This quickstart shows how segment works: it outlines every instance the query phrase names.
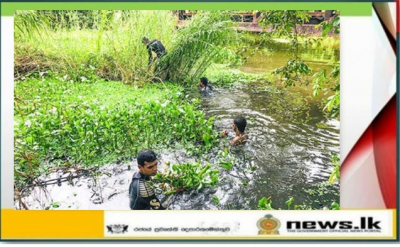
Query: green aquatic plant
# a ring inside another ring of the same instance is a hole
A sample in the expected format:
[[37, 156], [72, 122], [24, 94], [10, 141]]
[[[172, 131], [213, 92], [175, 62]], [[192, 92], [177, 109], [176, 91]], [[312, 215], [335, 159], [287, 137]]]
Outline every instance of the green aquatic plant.
[[230, 171], [233, 169], [235, 157], [230, 154], [228, 148], [225, 148], [224, 151], [221, 151], [217, 154], [221, 157], [218, 161], [219, 165], [223, 168], [229, 171]]
[[340, 160], [337, 154], [333, 153], [331, 157], [331, 160], [333, 164], [333, 169], [330, 176], [328, 180], [331, 184], [334, 184], [339, 183], [340, 177]]
[[205, 71], [204, 74], [209, 80], [212, 85], [222, 87], [228, 87], [242, 84], [247, 83], [253, 83], [262, 82], [268, 84], [272, 81], [271, 75], [267, 74], [258, 74], [246, 73], [241, 71], [237, 69], [232, 69], [225, 65], [218, 64], [214, 65]]
[[15, 172], [16, 180], [28, 182], [32, 180], [40, 174], [40, 169], [46, 164], [59, 162], [89, 166], [99, 165], [118, 160], [128, 159], [135, 156], [140, 149], [147, 148], [161, 149], [166, 148], [173, 148], [187, 144], [196, 145], [197, 149], [208, 150], [216, 144], [216, 134], [213, 129], [213, 118], [207, 119], [203, 112], [199, 111], [197, 101], [189, 101], [183, 96], [181, 87], [172, 84], [160, 85], [149, 85], [140, 89], [135, 89], [117, 82], [95, 81], [77, 82], [64, 80], [64, 76], [53, 75], [48, 77], [32, 78], [16, 82], [15, 89], [16, 100], [14, 110], [15, 126], [14, 124]]
[[[294, 210], [340, 210], [340, 205], [335, 201], [334, 201], [328, 206], [323, 206], [320, 204], [321, 208], [314, 208], [310, 205], [302, 204], [295, 204], [293, 207]], [[272, 201], [271, 196], [267, 198], [265, 197], [261, 198], [258, 202], [258, 209], [261, 210], [274, 210], [276, 209], [272, 207]], [[285, 204], [288, 208], [289, 211], [294, 201], [294, 197], [292, 195], [285, 203]]]
[[267, 197], [264, 197], [258, 201], [258, 209], [261, 210], [273, 210], [272, 205], [272, 201], [271, 197], [265, 198]]
[[220, 204], [220, 199], [218, 197], [214, 196], [213, 195], [212, 199], [215, 204], [218, 205]]
[[340, 206], [337, 202], [333, 202], [331, 205], [332, 210], [340, 210]]
[[154, 177], [154, 181], [161, 184], [161, 188], [166, 190], [166, 194], [172, 194], [183, 191], [194, 190], [200, 190], [206, 187], [215, 187], [219, 181], [218, 175], [219, 171], [217, 170], [212, 170], [210, 164], [202, 165], [199, 163], [192, 164], [188, 163], [178, 164], [172, 165], [170, 170], [163, 174], [159, 173]]
[[285, 203], [287, 206], [289, 210], [290, 208], [290, 207], [294, 201], [294, 198], [292, 197], [290, 197], [289, 200], [288, 199]]

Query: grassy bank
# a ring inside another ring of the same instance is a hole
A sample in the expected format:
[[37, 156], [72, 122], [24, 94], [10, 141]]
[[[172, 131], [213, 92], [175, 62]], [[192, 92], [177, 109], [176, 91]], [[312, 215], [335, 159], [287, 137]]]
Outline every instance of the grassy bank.
[[[206, 69], [217, 59], [228, 43], [234, 41], [236, 33], [229, 16], [220, 11], [209, 11], [199, 12], [192, 20], [188, 26], [178, 30], [176, 26], [176, 15], [171, 11], [108, 11], [86, 11], [85, 16], [79, 11], [17, 11], [15, 17], [15, 75], [18, 79], [27, 73], [51, 70], [66, 73], [71, 76], [93, 72], [98, 76], [110, 80], [117, 80], [129, 84], [135, 84], [150, 81], [155, 77], [172, 80], [181, 84], [197, 80]], [[161, 40], [168, 53], [159, 61], [159, 65], [163, 70], [163, 74], [152, 73], [153, 69], [148, 69], [148, 54], [145, 45], [141, 43], [143, 37]]]
[[143, 148], [163, 149], [168, 148], [174, 148], [185, 145], [189, 146], [200, 145], [205, 150], [212, 146], [216, 134], [212, 129], [213, 119], [205, 119], [204, 114], [196, 108], [200, 102], [195, 99], [186, 99], [182, 93], [183, 87], [171, 84], [152, 84], [136, 89], [118, 82], [95, 81], [75, 82], [64, 77], [53, 75], [47, 77], [26, 79], [15, 83], [14, 132], [15, 136], [15, 173], [17, 181], [31, 180], [50, 166], [75, 164], [87, 166], [100, 165], [105, 163], [134, 157]]

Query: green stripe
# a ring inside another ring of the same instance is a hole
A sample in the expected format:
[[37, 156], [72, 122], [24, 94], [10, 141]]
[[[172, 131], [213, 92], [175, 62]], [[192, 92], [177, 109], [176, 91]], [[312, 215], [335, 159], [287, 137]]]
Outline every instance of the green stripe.
[[372, 16], [372, 3], [341, 2], [293, 2], [289, 3], [285, 2], [248, 2], [244, 3], [240, 2], [232, 2], [228, 3], [220, 2], [210, 2], [206, 3], [202, 2], [123, 2], [112, 3], [108, 2], [75, 2], [71, 3], [59, 2], [23, 2], [4, 2], [0, 4], [2, 5], [1, 16], [12, 16], [15, 10], [102, 10], [106, 9], [111, 10], [127, 10], [131, 9], [142, 10], [167, 10], [172, 9], [201, 10], [223, 10], [227, 9], [232, 10], [251, 10], [255, 9], [262, 10], [313, 10], [317, 9], [326, 10], [340, 10], [341, 16]]

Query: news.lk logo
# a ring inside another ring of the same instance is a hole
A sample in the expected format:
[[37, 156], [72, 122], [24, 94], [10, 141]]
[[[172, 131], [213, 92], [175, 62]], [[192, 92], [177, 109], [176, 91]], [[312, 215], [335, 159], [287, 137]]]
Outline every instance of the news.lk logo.
[[359, 223], [355, 225], [353, 221], [287, 221], [286, 228], [289, 233], [302, 232], [349, 232], [353, 233], [358, 232], [381, 232], [380, 221], [374, 221], [373, 217], [361, 217]]

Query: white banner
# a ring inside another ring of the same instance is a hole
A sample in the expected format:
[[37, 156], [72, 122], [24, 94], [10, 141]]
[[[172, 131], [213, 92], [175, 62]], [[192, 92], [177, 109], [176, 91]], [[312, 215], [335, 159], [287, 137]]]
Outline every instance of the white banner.
[[337, 239], [396, 239], [394, 210], [351, 210], [329, 211], [230, 211], [170, 211], [105, 211], [104, 236], [113, 238], [152, 239], [164, 239], [168, 238], [175, 239], [254, 239], [266, 239], [270, 238], [279, 239], [318, 239], [322, 238]]

